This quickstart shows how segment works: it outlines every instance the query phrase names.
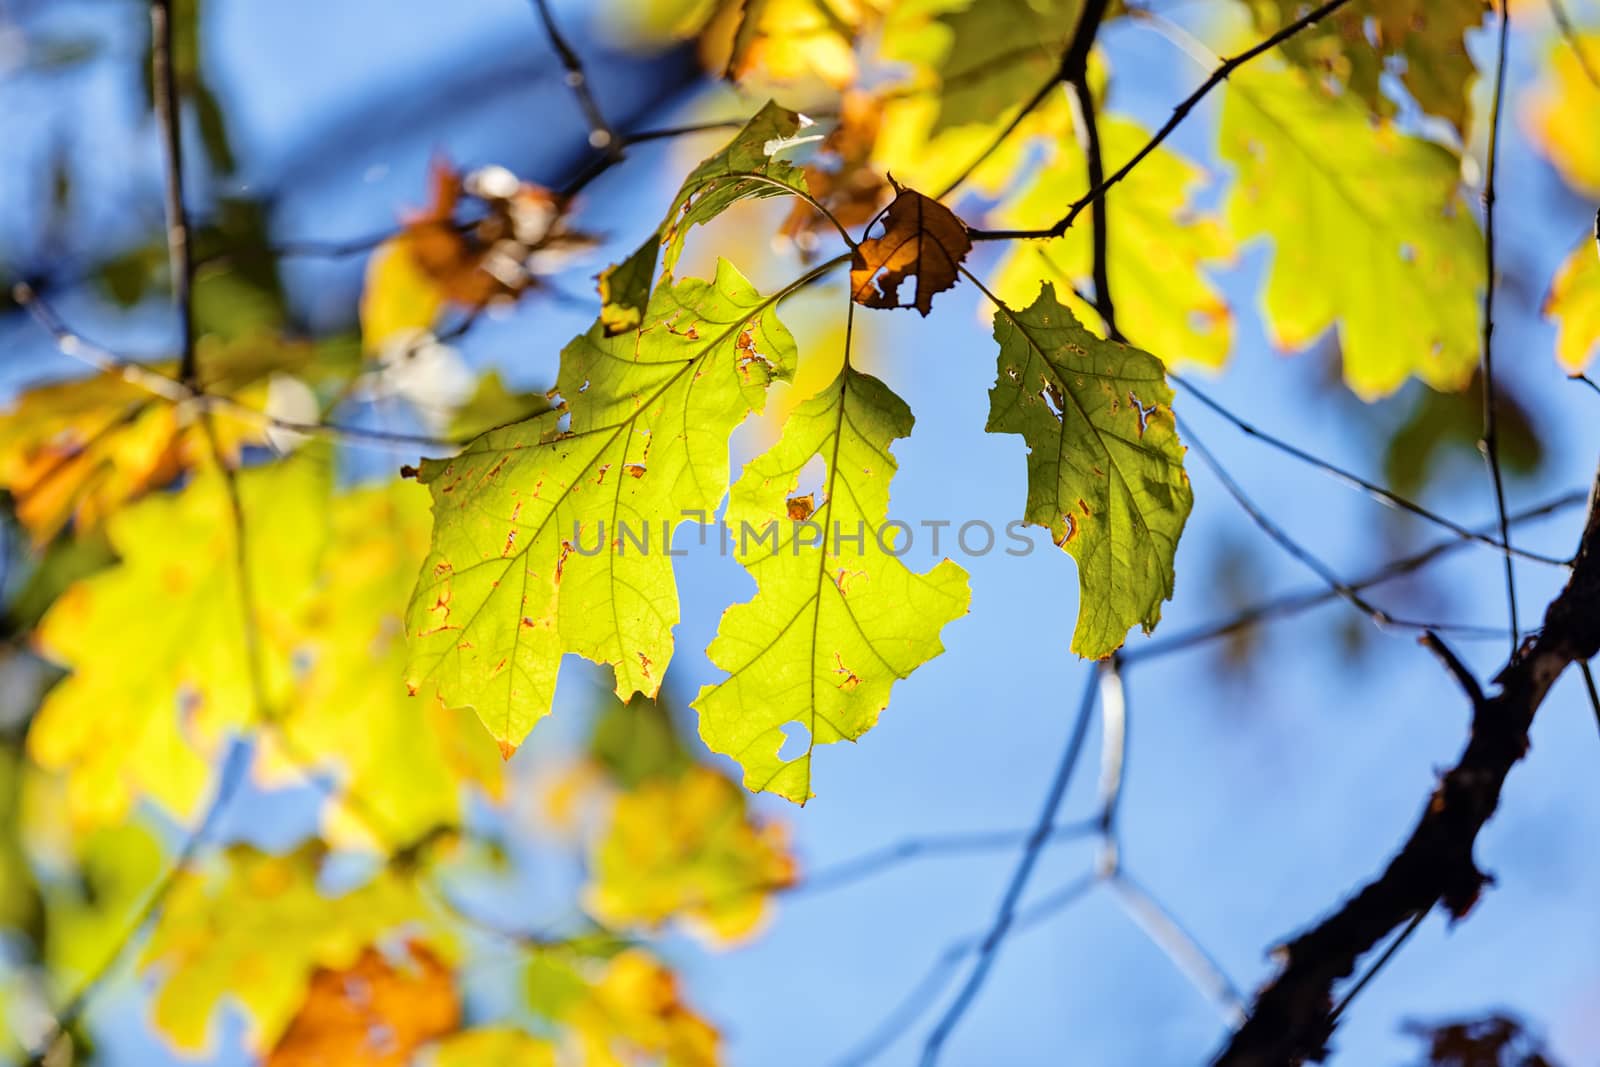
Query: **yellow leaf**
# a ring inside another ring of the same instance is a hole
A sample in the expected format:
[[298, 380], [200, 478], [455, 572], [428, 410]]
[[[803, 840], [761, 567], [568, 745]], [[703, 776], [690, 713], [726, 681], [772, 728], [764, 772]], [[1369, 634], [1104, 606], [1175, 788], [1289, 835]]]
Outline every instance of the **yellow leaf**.
[[[68, 588], [42, 620], [35, 637], [43, 654], [73, 671], [49, 692], [28, 734], [29, 752], [42, 767], [66, 773], [68, 809], [78, 827], [113, 825], [124, 820], [138, 798], [148, 797], [182, 820], [194, 818], [213, 776], [212, 760], [225, 733], [251, 723], [255, 705], [230, 499], [220, 472], [204, 469], [180, 492], [155, 496], [112, 516], [106, 531], [122, 562]], [[298, 597], [311, 584], [323, 534], [327, 472], [308, 458], [245, 471], [237, 477], [249, 533], [246, 550], [263, 648], [285, 650], [293, 647]], [[264, 656], [266, 696], [276, 707], [289, 689], [292, 665], [286, 654]]]
[[628, 948], [603, 962], [561, 950], [543, 952], [531, 959], [526, 977], [533, 1009], [563, 1030], [563, 1043], [585, 1067], [632, 1067], [643, 1062], [669, 1067], [713, 1067], [720, 1062], [718, 1031], [685, 1004], [676, 975], [646, 951]]
[[429, 1067], [556, 1067], [555, 1047], [548, 1042], [517, 1030], [504, 1027], [489, 1027], [470, 1030], [450, 1036], [436, 1045], [428, 1058], [423, 1061]]
[[350, 968], [319, 968], [312, 974], [301, 1008], [265, 1061], [265, 1067], [405, 1067], [420, 1046], [457, 1028], [462, 1010], [449, 968], [424, 946], [406, 944], [405, 958], [394, 964], [381, 952], [369, 946]]
[[1237, 238], [1271, 237], [1274, 247], [1264, 291], [1264, 324], [1275, 345], [1287, 349], [1303, 348], [1337, 326], [1347, 384], [1362, 398], [1373, 399], [1392, 393], [1413, 375], [1439, 390], [1458, 390], [1468, 385], [1478, 361], [1483, 253], [1479, 230], [1461, 190], [1458, 156], [1446, 147], [1399, 131], [1391, 124], [1374, 125], [1364, 107], [1347, 96], [1327, 96], [1293, 71], [1251, 70], [1231, 77], [1222, 112], [1219, 151], [1239, 172], [1227, 200], [1227, 220]]
[[729, 942], [752, 935], [767, 914], [770, 894], [794, 882], [795, 867], [782, 824], [756, 822], [749, 813], [744, 792], [710, 767], [697, 766], [676, 777], [648, 779], [617, 798], [607, 829], [591, 853], [591, 881], [585, 896], [587, 909], [604, 924], [616, 926], [641, 925], [657, 927], [674, 918], [685, 918], [712, 941]]
[[1600, 344], [1600, 259], [1593, 240], [1586, 236], [1559, 267], [1543, 306], [1543, 314], [1557, 323], [1556, 352], [1558, 362], [1570, 374], [1582, 373]]
[[[1600, 126], [1600, 89], [1592, 84], [1572, 46], [1558, 37], [1550, 44], [1545, 75], [1529, 97], [1524, 115], [1531, 140], [1555, 167], [1569, 186], [1591, 199], [1600, 199], [1600, 139], [1594, 135]], [[1600, 65], [1600, 32], [1578, 35], [1575, 46], [1583, 49], [1591, 67]]]
[[[180, 1052], [193, 1055], [208, 1049], [211, 1017], [225, 996], [239, 1003], [250, 1020], [250, 1046], [271, 1049], [284, 1036], [318, 970], [340, 972], [356, 967], [370, 946], [404, 928], [411, 932], [435, 918], [410, 879], [386, 869], [365, 885], [339, 895], [325, 895], [317, 886], [322, 856], [320, 846], [313, 844], [279, 857], [244, 846], [230, 847], [206, 867], [181, 874], [141, 957], [141, 968], [156, 971], [154, 1022]], [[436, 936], [429, 947], [448, 956], [454, 950]]]
[[[15, 499], [18, 517], [38, 545], [51, 540], [71, 521], [81, 531], [98, 527], [116, 510], [209, 459], [210, 449], [194, 409], [158, 398], [116, 373], [101, 373], [23, 390], [0, 421], [0, 479]], [[260, 336], [228, 342], [202, 337], [199, 360], [206, 392], [226, 394], [253, 408], [263, 408], [271, 375], [292, 372], [306, 365], [312, 357], [311, 346]], [[232, 460], [241, 446], [264, 441], [263, 423], [220, 409], [212, 418], [225, 454]], [[150, 370], [175, 375], [176, 365], [158, 364]]]
[[408, 232], [387, 241], [374, 251], [368, 263], [360, 307], [360, 317], [363, 346], [369, 352], [379, 352], [392, 343], [430, 331], [444, 303], [443, 291], [422, 268], [413, 252], [413, 238]]
[[[315, 754], [320, 764], [331, 765], [347, 793], [362, 798], [357, 812], [329, 802], [323, 834], [337, 844], [404, 846], [435, 827], [461, 825], [464, 785], [475, 784], [497, 797], [503, 782], [503, 764], [497, 748], [470, 712], [445, 708], [439, 701], [412, 699], [402, 680], [408, 656], [403, 619], [409, 592], [427, 550], [430, 526], [426, 491], [406, 481], [339, 495], [330, 501], [328, 547], [294, 637], [294, 652], [303, 665], [297, 687], [279, 721], [296, 754]], [[303, 772], [297, 761], [287, 760], [286, 775], [298, 778]], [[372, 842], [374, 829], [389, 839]]]

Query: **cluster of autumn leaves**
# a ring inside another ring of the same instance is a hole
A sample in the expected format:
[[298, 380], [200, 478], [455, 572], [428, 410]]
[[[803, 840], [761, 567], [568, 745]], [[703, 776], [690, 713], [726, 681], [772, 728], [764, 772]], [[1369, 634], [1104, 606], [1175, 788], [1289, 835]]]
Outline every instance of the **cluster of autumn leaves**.
[[[193, 827], [203, 817], [233, 739], [249, 737], [253, 788], [321, 787], [320, 839], [282, 853], [236, 842], [181, 871], [138, 960], [153, 978], [155, 1024], [180, 1051], [205, 1050], [224, 998], [246, 1011], [252, 1045], [272, 1064], [399, 1064], [423, 1049], [435, 1064], [716, 1063], [719, 1038], [640, 936], [678, 922], [716, 944], [751, 935], [798, 871], [781, 825], [755, 817], [744, 790], [692, 751], [660, 696], [679, 612], [671, 559], [663, 552], [618, 552], [619, 522], [657, 529], [695, 511], [776, 534], [737, 553], [758, 591], [727, 610], [707, 656], [722, 675], [693, 699], [701, 741], [739, 766], [746, 787], [806, 802], [817, 747], [863, 736], [888, 704], [892, 686], [942, 651], [941, 630], [968, 610], [968, 575], [950, 559], [920, 573], [901, 560], [889, 511], [894, 442], [912, 433], [912, 411], [848, 350], [836, 377], [789, 407], [776, 442], [734, 474], [729, 436], [809, 359], [779, 316], [783, 303], [848, 265], [849, 316], [896, 308], [960, 315], [947, 291], [970, 284], [992, 310], [996, 378], [986, 430], [1025, 438], [1028, 491], [1016, 510], [1077, 560], [1081, 596], [1072, 649], [1099, 658], [1156, 622], [1175, 585], [1172, 559], [1192, 503], [1165, 368], [1226, 362], [1235, 317], [1215, 276], [1256, 238], [1271, 244], [1259, 312], [1269, 338], [1290, 351], [1336, 333], [1349, 387], [1376, 399], [1415, 377], [1440, 390], [1466, 387], [1476, 366], [1483, 264], [1464, 147], [1483, 121], [1465, 36], [1486, 19], [1483, 3], [1354, 0], [1220, 88], [1217, 157], [1229, 178], [1160, 146], [1062, 236], [980, 250], [941, 190], [976, 161], [962, 213], [1004, 229], [1048, 229], [1090, 185], [1064, 93], [1016, 115], [1054, 73], [1077, 24], [1078, 0], [679, 2], [648, 4], [638, 20], [651, 34], [697, 36], [708, 68], [785, 100], [820, 102], [821, 124], [769, 102], [694, 168], [639, 248], [599, 274], [597, 321], [565, 348], [549, 394], [516, 392], [493, 372], [452, 391], [422, 421], [442, 439], [410, 480], [348, 488], [334, 473], [349, 439], [306, 431], [376, 383], [416, 402], [439, 400], [435, 379], [408, 393], [404, 376], [421, 361], [456, 367], [442, 338], [529, 296], [596, 246], [578, 202], [492, 166], [466, 173], [435, 163], [429, 205], [369, 257], [358, 339], [294, 340], [271, 322], [209, 328], [199, 340], [200, 397], [174, 403], [117, 370], [26, 390], [0, 422], [0, 471], [36, 560], [10, 619], [57, 672], [0, 771], [10, 815], [0, 847], [0, 915], [9, 926], [48, 931], [37, 957], [57, 1000], [95, 972], [162, 869], [162, 847], [139, 813]], [[470, 827], [473, 803], [515, 807], [504, 762], [552, 706], [560, 662], [573, 652], [614, 672], [582, 755], [545, 784], [542, 817], [585, 857], [584, 923], [550, 936], [478, 929], [437, 884], [439, 870], [492, 880], [505, 872]], [[1554, 43], [1545, 82], [1522, 113], [1535, 140], [1577, 193], [1600, 198], [1600, 94], [1573, 48], [1600, 50], [1600, 38]], [[725, 259], [699, 277], [678, 275], [691, 229], [781, 196], [770, 230], [796, 280], [765, 294]], [[1549, 289], [1561, 365], [1579, 371], [1600, 341], [1600, 265], [1578, 219], [1574, 250]], [[516, 954], [528, 996], [517, 1021], [469, 1024], [456, 974], [487, 939]], [[1107, 170], [1144, 149], [1150, 131], [1116, 109], [1117, 61], [1097, 53], [1093, 70]], [[1128, 344], [1109, 341], [1084, 292], [1094, 270], [1090, 220], [1102, 208], [1112, 241], [1107, 272]], [[1289, 0], [1254, 0], [1231, 11], [1232, 34], [1251, 41], [1300, 15]], [[1389, 68], [1424, 121], [1408, 121], [1379, 76]], [[27, 1015], [27, 981], [0, 988], [13, 1016]], [[338, 858], [366, 857], [354, 878]], [[800, 754], [780, 753], [799, 726]]]

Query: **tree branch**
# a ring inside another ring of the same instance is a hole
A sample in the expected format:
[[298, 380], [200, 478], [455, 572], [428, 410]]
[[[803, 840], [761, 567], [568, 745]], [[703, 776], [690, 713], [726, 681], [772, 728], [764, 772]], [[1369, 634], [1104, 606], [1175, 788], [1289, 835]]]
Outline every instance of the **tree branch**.
[[1600, 655], [1600, 476], [1598, 472], [1580, 544], [1568, 583], [1547, 608], [1542, 629], [1522, 644], [1496, 677], [1498, 689], [1473, 711], [1471, 736], [1456, 765], [1440, 781], [1411, 834], [1384, 871], [1320, 923], [1282, 948], [1283, 970], [1258, 994], [1250, 1019], [1214, 1061], [1226, 1067], [1276, 1067], [1322, 1057], [1333, 1027], [1330, 1017], [1333, 984], [1353, 973], [1359, 959], [1392, 931], [1441, 901], [1455, 920], [1466, 915], [1489, 879], [1475, 864], [1473, 852], [1477, 836], [1496, 809], [1508, 771], [1528, 752], [1528, 728], [1550, 688], [1568, 665]]

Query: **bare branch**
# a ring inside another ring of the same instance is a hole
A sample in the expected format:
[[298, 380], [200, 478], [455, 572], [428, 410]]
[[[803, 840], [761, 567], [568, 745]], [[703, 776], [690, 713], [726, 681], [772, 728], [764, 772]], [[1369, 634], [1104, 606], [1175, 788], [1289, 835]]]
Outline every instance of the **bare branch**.
[[1483, 691], [1477, 680], [1470, 670], [1436, 633], [1427, 630], [1418, 641], [1437, 657], [1468, 697], [1474, 709], [1481, 707], [1485, 699]]
[[1497, 807], [1506, 776], [1528, 750], [1528, 730], [1548, 691], [1568, 665], [1600, 655], [1600, 476], [1598, 472], [1573, 569], [1566, 586], [1547, 608], [1542, 629], [1522, 644], [1495, 678], [1498, 689], [1474, 710], [1470, 737], [1456, 765], [1443, 776], [1410, 835], [1385, 870], [1319, 924], [1284, 946], [1282, 971], [1258, 995], [1249, 1020], [1215, 1061], [1228, 1067], [1274, 1067], [1321, 1056], [1331, 1033], [1332, 986], [1353, 972], [1359, 960], [1390, 932], [1440, 901], [1456, 920], [1467, 914], [1488, 880], [1472, 856], [1477, 836]]

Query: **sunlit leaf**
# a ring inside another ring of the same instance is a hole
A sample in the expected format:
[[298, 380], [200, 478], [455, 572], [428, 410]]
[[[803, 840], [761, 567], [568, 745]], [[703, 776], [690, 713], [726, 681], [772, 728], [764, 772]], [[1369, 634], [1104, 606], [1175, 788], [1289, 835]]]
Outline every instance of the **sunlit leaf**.
[[461, 1008], [450, 969], [426, 947], [408, 943], [393, 962], [381, 951], [367, 947], [350, 967], [320, 967], [312, 973], [302, 1005], [264, 1062], [265, 1067], [405, 1067], [422, 1045], [455, 1029], [460, 1020]]
[[1358, 103], [1312, 90], [1294, 72], [1241, 72], [1230, 80], [1222, 114], [1219, 151], [1239, 172], [1228, 199], [1227, 218], [1237, 238], [1270, 237], [1275, 245], [1264, 293], [1264, 323], [1275, 344], [1286, 349], [1303, 348], [1337, 325], [1347, 384], [1366, 399], [1391, 393], [1413, 374], [1437, 389], [1465, 387], [1478, 361], [1480, 287], [1483, 281], [1482, 240], [1460, 189], [1459, 164], [1452, 151], [1385, 125], [1375, 126]]
[[1583, 49], [1591, 68], [1600, 61], [1600, 33], [1578, 34], [1571, 45], [1557, 37], [1549, 41], [1544, 78], [1531, 91], [1524, 110], [1530, 139], [1558, 170], [1567, 184], [1590, 199], [1600, 198], [1600, 142], [1592, 135], [1600, 121], [1600, 88], [1592, 83], [1575, 49]]
[[[738, 540], [737, 557], [758, 583], [755, 599], [728, 608], [706, 655], [729, 677], [701, 690], [693, 705], [700, 711], [700, 734], [711, 750], [731, 756], [743, 766], [745, 785], [803, 803], [811, 796], [812, 757], [815, 747], [858, 738], [874, 725], [894, 683], [943, 650], [938, 634], [946, 623], [966, 613], [969, 597], [965, 571], [946, 559], [925, 575], [913, 572], [901, 561], [903, 529], [888, 524], [888, 485], [897, 465], [888, 451], [893, 440], [909, 435], [914, 420], [905, 404], [877, 379], [846, 368], [832, 385], [792, 412], [777, 445], [749, 463], [733, 489], [725, 520]], [[800, 487], [802, 471], [815, 455], [827, 465], [820, 488]], [[789, 724], [797, 724], [804, 746], [792, 759], [780, 755]]]
[[573, 1053], [573, 1062], [600, 1067], [622, 1067], [641, 1062], [658, 1063], [665, 1067], [713, 1067], [720, 1062], [720, 1037], [716, 1030], [684, 1002], [677, 976], [649, 953], [639, 949], [626, 949], [608, 958], [584, 955], [560, 948], [540, 952], [529, 961], [526, 980], [531, 1009], [560, 1028], [562, 1045]]
[[[853, 254], [850, 276], [853, 301], [874, 308], [915, 307], [924, 317], [930, 313], [934, 294], [955, 286], [960, 266], [972, 246], [965, 224], [948, 208], [933, 199], [911, 189], [897, 188], [897, 195], [883, 217], [883, 235], [862, 240]], [[915, 277], [915, 296], [903, 299], [898, 291], [902, 283]]]
[[1558, 362], [1569, 373], [1581, 373], [1590, 363], [1600, 342], [1600, 260], [1594, 240], [1586, 237], [1565, 258], [1557, 271], [1543, 305], [1543, 315], [1556, 323], [1556, 354]]
[[[464, 819], [463, 786], [473, 784], [497, 796], [503, 771], [496, 747], [469, 713], [409, 697], [403, 679], [408, 656], [403, 619], [409, 591], [429, 545], [427, 494], [412, 484], [393, 484], [340, 495], [328, 503], [328, 548], [320, 562], [319, 575], [292, 636], [294, 656], [300, 665], [293, 694], [280, 720], [293, 756], [310, 757], [318, 769], [332, 769], [344, 792], [360, 799], [359, 811], [329, 803], [324, 830], [331, 841], [370, 843], [375, 832], [381, 844], [401, 848], [439, 826], [460, 826]], [[306, 769], [294, 760], [288, 770], [294, 782]]]
[[[141, 964], [157, 977], [153, 1021], [179, 1051], [194, 1056], [210, 1046], [211, 1019], [225, 996], [237, 1001], [248, 1017], [252, 1047], [269, 1049], [279, 1041], [299, 1009], [318, 969], [344, 973], [356, 966], [370, 946], [401, 935], [414, 936], [432, 915], [410, 878], [383, 870], [366, 884], [343, 893], [324, 893], [317, 885], [322, 852], [314, 844], [278, 857], [243, 846], [232, 846], [202, 868], [181, 875], [142, 954]], [[444, 952], [440, 942], [429, 941], [431, 949]]]
[[508, 755], [550, 707], [560, 657], [570, 651], [615, 668], [618, 697], [656, 693], [669, 660], [678, 609], [667, 539], [688, 512], [711, 513], [727, 489], [729, 435], [750, 411], [761, 409], [770, 380], [790, 377], [797, 356], [791, 336], [771, 311], [776, 298], [760, 296], [732, 266], [723, 262], [713, 284], [691, 279], [657, 291], [641, 332], [610, 339], [600, 322], [564, 350], [558, 386], [570, 425], [555, 412], [481, 436], [452, 460], [424, 460], [418, 475], [434, 494], [434, 541], [408, 612], [414, 652], [408, 678], [414, 688], [427, 684], [450, 706], [472, 706]]
[[551, 1043], [518, 1030], [501, 1027], [488, 1027], [469, 1030], [453, 1035], [438, 1043], [422, 1061], [428, 1067], [556, 1067], [556, 1048]]
[[1085, 658], [1103, 658], [1121, 646], [1134, 624], [1151, 631], [1174, 587], [1173, 557], [1193, 501], [1170, 405], [1172, 397], [1161, 361], [1145, 352], [1091, 335], [1056, 298], [1053, 286], [1046, 282], [1031, 307], [1018, 311], [1002, 306], [995, 311], [994, 335], [1001, 348], [987, 429], [991, 432], [1021, 434], [1029, 447], [1026, 522], [1048, 528], [1055, 542], [1075, 558], [1079, 572], [1079, 611], [1071, 649]]
[[[1107, 268], [1122, 328], [1136, 344], [1164, 354], [1173, 365], [1191, 363], [1218, 367], [1227, 359], [1233, 338], [1233, 315], [1219, 287], [1208, 278], [1203, 265], [1229, 261], [1234, 251], [1231, 237], [1216, 217], [1192, 207], [1192, 193], [1203, 177], [1200, 168], [1165, 148], [1158, 148], [1106, 197], [1110, 243]], [[1086, 210], [1063, 237], [1049, 241], [1018, 242], [1008, 250], [991, 285], [997, 295], [1013, 305], [1032, 301], [1041, 280], [1056, 282], [1062, 301], [1084, 322], [1098, 322], [1094, 308], [1078, 299], [1071, 287], [1090, 284], [1093, 266], [1092, 214], [1101, 207], [1097, 203]], [[1052, 225], [1090, 186], [1082, 152], [1073, 144], [1060, 145], [1052, 162], [996, 214], [996, 225], [1008, 228], [1034, 228]], [[1109, 170], [1145, 146], [1149, 134], [1122, 115], [1102, 116], [1099, 129]]]
[[733, 783], [708, 767], [695, 767], [678, 775], [648, 779], [616, 798], [605, 833], [596, 843], [590, 862], [591, 881], [585, 895], [588, 911], [607, 925], [657, 927], [674, 918], [686, 919], [713, 941], [731, 941], [750, 936], [766, 917], [770, 894], [794, 881], [795, 869], [782, 824], [754, 821], [746, 810], [746, 795]]
[[[853, 90], [842, 95], [839, 121], [823, 142], [816, 156], [804, 166], [805, 181], [813, 197], [832, 213], [835, 221], [847, 228], [863, 226], [873, 219], [891, 191], [888, 181], [871, 163], [881, 124], [882, 103], [875, 95]], [[820, 236], [832, 232], [831, 222], [809, 203], [797, 200], [780, 228], [779, 234], [795, 240], [804, 255], [813, 252]]]
[[[220, 473], [204, 469], [181, 492], [152, 497], [111, 517], [107, 533], [122, 562], [71, 587], [51, 609], [36, 632], [43, 653], [73, 671], [48, 695], [28, 735], [29, 752], [40, 765], [69, 775], [68, 804], [77, 823], [108, 826], [126, 818], [135, 800], [147, 796], [181, 819], [194, 818], [213, 774], [209, 760], [226, 732], [248, 726], [256, 711], [230, 500]], [[271, 596], [273, 590], [301, 591], [311, 585], [325, 534], [326, 471], [307, 459], [255, 469], [239, 474], [241, 501], [251, 533], [246, 542], [249, 580], [256, 591], [256, 616], [264, 648], [288, 648], [296, 630], [296, 596]], [[268, 701], [281, 701], [291, 686], [289, 657], [264, 655], [264, 682]]]

